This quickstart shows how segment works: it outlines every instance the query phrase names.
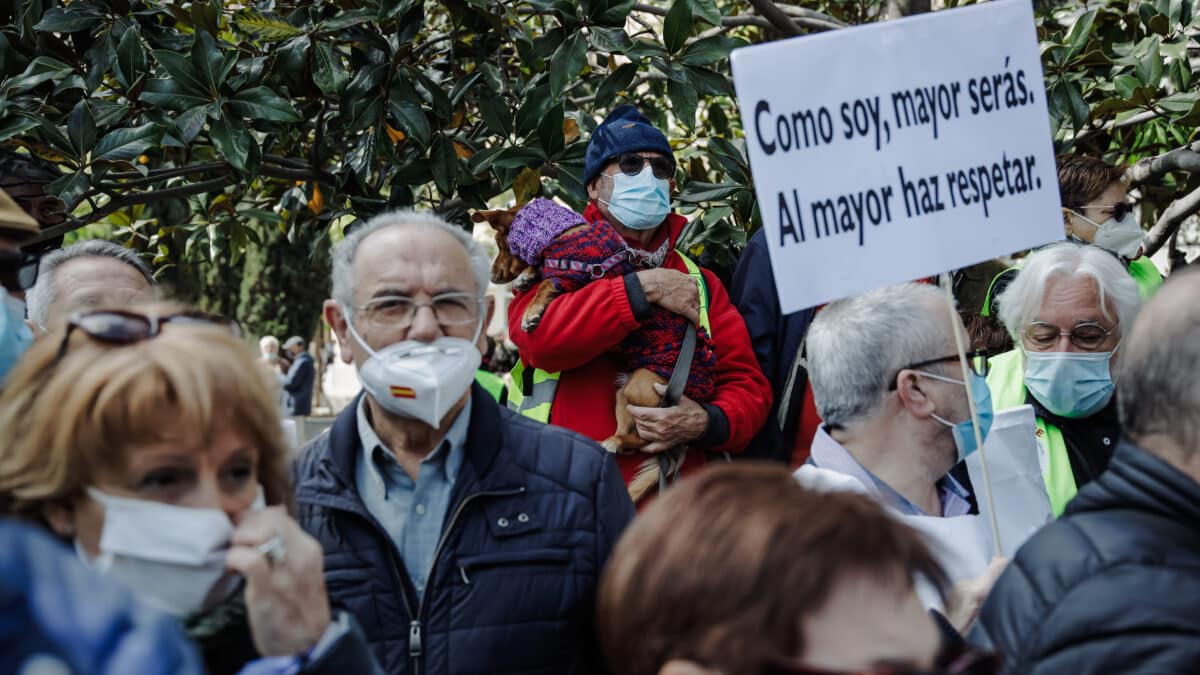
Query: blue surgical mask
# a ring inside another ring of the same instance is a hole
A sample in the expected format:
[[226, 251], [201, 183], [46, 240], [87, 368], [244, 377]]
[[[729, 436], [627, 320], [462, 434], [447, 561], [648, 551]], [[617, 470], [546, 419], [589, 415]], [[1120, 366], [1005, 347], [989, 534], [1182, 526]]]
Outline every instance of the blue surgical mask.
[[0, 384], [20, 357], [33, 342], [33, 333], [25, 322], [25, 306], [24, 302], [0, 288], [4, 303], [3, 308], [0, 312]]
[[[990, 390], [984, 377], [972, 372], [969, 385], [974, 399], [979, 426], [979, 438], [985, 441], [992, 425], [994, 415]], [[959, 463], [977, 450], [979, 446], [976, 440], [973, 422], [970, 416], [965, 420], [955, 424], [933, 413], [932, 418], [951, 428], [957, 451], [957, 459]], [[922, 375], [935, 379], [967, 386], [963, 381], [922, 371]]]
[[1061, 417], [1074, 419], [1087, 417], [1102, 409], [1111, 399], [1114, 389], [1111, 376], [1110, 361], [1115, 349], [1111, 352], [1025, 352], [1025, 384], [1030, 393], [1050, 412]]
[[653, 229], [661, 224], [670, 211], [669, 190], [669, 180], [656, 178], [653, 174], [651, 166], [647, 163], [637, 175], [632, 176], [622, 173], [614, 175], [600, 174], [614, 181], [610, 200], [598, 199], [621, 224], [635, 230], [648, 230]]

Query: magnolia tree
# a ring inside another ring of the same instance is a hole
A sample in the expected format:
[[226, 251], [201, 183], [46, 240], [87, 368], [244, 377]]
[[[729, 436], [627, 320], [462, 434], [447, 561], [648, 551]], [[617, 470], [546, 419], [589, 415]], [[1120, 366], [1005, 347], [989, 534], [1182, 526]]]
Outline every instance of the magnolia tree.
[[[714, 266], [729, 267], [758, 217], [728, 70], [729, 50], [751, 43], [829, 30], [927, 8], [918, 0], [834, 0], [798, 3], [719, 0], [453, 1], [382, 0], [221, 2], [142, 0], [17, 0], [0, 16], [0, 142], [54, 161], [63, 175], [47, 187], [67, 204], [71, 218], [47, 236], [79, 228], [123, 241], [152, 258], [159, 276], [209, 308], [239, 317], [253, 332], [312, 334], [326, 292], [329, 241], [353, 221], [392, 207], [432, 208], [465, 225], [467, 210], [522, 202], [542, 194], [581, 208], [586, 193], [580, 181], [586, 138], [617, 103], [634, 102], [667, 133], [678, 157], [679, 208], [693, 218], [682, 245]], [[1192, 137], [1198, 119], [1187, 46], [1195, 36], [1192, 4], [1162, 0], [1155, 2], [1065, 3], [1038, 7], [1052, 122], [1060, 148], [1087, 150], [1132, 165], [1153, 247], [1163, 244], [1200, 201], [1192, 171], [1200, 162]]]

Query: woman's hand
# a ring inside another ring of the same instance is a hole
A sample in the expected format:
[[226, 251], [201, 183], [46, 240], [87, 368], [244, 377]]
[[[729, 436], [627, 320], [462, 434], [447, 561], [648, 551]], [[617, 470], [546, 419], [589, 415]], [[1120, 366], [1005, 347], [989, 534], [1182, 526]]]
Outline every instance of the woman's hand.
[[323, 552], [318, 542], [302, 530], [281, 506], [276, 506], [244, 514], [234, 534], [233, 545], [226, 558], [226, 565], [246, 578], [245, 599], [254, 645], [263, 656], [287, 656], [305, 653], [317, 643], [332, 621], [323, 575]]

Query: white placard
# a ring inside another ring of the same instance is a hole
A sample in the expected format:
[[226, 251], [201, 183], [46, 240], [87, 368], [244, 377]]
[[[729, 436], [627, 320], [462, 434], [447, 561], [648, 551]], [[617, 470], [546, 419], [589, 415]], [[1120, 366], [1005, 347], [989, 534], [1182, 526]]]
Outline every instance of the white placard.
[[924, 277], [1064, 238], [1046, 96], [1031, 4], [1026, 0], [999, 1], [748, 47], [732, 52], [732, 67], [755, 187], [783, 312], [788, 313], [892, 283]]

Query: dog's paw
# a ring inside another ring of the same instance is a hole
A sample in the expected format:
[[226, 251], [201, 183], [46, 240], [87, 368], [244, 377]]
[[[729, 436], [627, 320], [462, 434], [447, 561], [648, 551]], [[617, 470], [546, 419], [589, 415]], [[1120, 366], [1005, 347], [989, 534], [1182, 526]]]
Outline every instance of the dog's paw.
[[529, 333], [534, 331], [540, 323], [542, 317], [541, 313], [523, 317], [521, 324], [521, 329], [525, 332]]

